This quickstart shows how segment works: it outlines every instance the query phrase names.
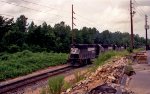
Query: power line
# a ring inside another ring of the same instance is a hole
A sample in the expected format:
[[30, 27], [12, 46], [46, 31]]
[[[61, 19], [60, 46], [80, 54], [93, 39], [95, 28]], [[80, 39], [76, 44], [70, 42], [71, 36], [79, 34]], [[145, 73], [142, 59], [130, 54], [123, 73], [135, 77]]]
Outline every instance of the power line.
[[33, 2], [25, 0], [20, 0], [27, 3], [29, 3], [40, 6], [49, 8], [50, 9], [54, 9], [56, 8], [52, 8], [48, 6], [41, 4], [40, 4]]
[[[40, 20], [29, 18], [27, 18], [28, 20], [33, 21], [46, 22], [44, 20]], [[10, 17], [15, 18], [14, 16], [7, 14], [0, 14], [2, 16], [6, 16]], [[55, 22], [51, 22], [49, 23], [53, 23]]]
[[[83, 19], [81, 20], [85, 20], [83, 21], [93, 26], [96, 26], [94, 24], [96, 23], [93, 23], [84, 17], [78, 14], [75, 14], [79, 17]], [[79, 21], [80, 21], [80, 20], [79, 19]]]
[[[80, 15], [76, 13], [76, 15], [83, 19], [91, 24], [93, 24], [94, 27], [98, 28], [98, 27], [96, 27], [100, 25], [98, 23], [97, 26], [95, 26], [95, 22], [87, 18]], [[105, 30], [106, 30], [109, 29], [105, 26], [101, 24], [100, 28], [101, 27]], [[106, 29], [106, 28], [107, 28], [108, 29]]]
[[[9, 2], [0, 0], [0, 2], [9, 4], [20, 7], [24, 8], [38, 12], [44, 13], [47, 14], [50, 12], [46, 12], [35, 9], [27, 7], [17, 4], [16, 4]], [[53, 14], [57, 16], [62, 17], [60, 15], [52, 13], [49, 14]], [[67, 16], [66, 18], [68, 18]], [[65, 16], [64, 15], [64, 17], [65, 17]]]
[[[37, 3], [25, 0], [21, 0], [21, 1], [32, 4], [43, 7], [48, 8], [54, 10], [58, 10], [56, 8], [50, 7], [49, 6]], [[63, 12], [70, 13], [69, 11], [65, 11]]]
[[[49, 12], [46, 12], [35, 9], [27, 7], [17, 4], [16, 4], [9, 2], [0, 0], [0, 2], [1, 2], [9, 4], [20, 7], [25, 8], [31, 10], [33, 10], [39, 12], [46, 13], [47, 14]], [[45, 7], [52, 9], [55, 9], [53, 8], [49, 8], [51, 7], [47, 6], [33, 2], [32, 2], [25, 0], [21, 0], [24, 2], [29, 3], [40, 6]], [[84, 17], [80, 16], [82, 18], [87, 20], [88, 22], [89, 20], [90, 25], [92, 23], [95, 27], [95, 22], [91, 21], [88, 19]], [[108, 28], [106, 26], [102, 25], [101, 26], [101, 27]], [[59, 16], [61, 15], [53, 14]], [[36, 21], [40, 21], [42, 20], [38, 20]], [[67, 16], [66, 18], [68, 18]], [[68, 12], [67, 11], [67, 13], [68, 13]], [[52, 13], [51, 12], [51, 14], [52, 14]], [[77, 15], [78, 15], [78, 14], [77, 13]], [[31, 18], [31, 20], [32, 20], [32, 19]], [[34, 19], [33, 18], [33, 20], [34, 20]]]
[[135, 5], [144, 16], [146, 13], [142, 8], [139, 8], [140, 4], [135, 0], [134, 1], [134, 3]]

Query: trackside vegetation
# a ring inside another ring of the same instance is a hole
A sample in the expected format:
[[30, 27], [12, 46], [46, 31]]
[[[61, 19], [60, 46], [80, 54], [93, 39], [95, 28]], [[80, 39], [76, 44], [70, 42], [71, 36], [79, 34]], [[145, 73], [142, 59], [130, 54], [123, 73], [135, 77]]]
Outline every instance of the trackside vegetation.
[[94, 62], [94, 63], [96, 66], [100, 66], [106, 63], [106, 61], [114, 57], [119, 56], [124, 56], [129, 54], [129, 52], [125, 50], [123, 51], [109, 51], [101, 54]]
[[[55, 78], [50, 78], [49, 81], [48, 87], [41, 90], [41, 94], [62, 94], [60, 92], [60, 90], [63, 91], [61, 90], [66, 90], [66, 89], [71, 87], [72, 86], [76, 83], [80, 81], [85, 79], [85, 75], [87, 74], [82, 75], [81, 73], [77, 72], [76, 71], [74, 75], [75, 77], [73, 82], [65, 83], [64, 78], [60, 76], [54, 77]], [[96, 72], [94, 71], [98, 68], [97, 67], [104, 65], [103, 64], [109, 63], [107, 61], [115, 57], [116, 57], [118, 58], [129, 54], [129, 52], [127, 51], [110, 51], [103, 53], [93, 62], [94, 64], [92, 67], [91, 66], [87, 72], [87, 73]], [[55, 90], [55, 93], [54, 92]]]
[[24, 75], [31, 73], [40, 69], [46, 68], [50, 66], [54, 66], [58, 65], [65, 64], [67, 60], [68, 54], [62, 53], [54, 53], [42, 52], [38, 52], [34, 53], [30, 51], [26, 50], [22, 52], [13, 53], [15, 54], [5, 53], [1, 53], [0, 56], [0, 81], [10, 78], [12, 78]]

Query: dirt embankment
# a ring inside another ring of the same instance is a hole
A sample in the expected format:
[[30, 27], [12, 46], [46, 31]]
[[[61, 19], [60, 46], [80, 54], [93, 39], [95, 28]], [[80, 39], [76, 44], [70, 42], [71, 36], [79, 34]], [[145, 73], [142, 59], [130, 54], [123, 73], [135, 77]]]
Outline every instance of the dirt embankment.
[[98, 68], [97, 69], [97, 70], [89, 75], [87, 75], [86, 79], [82, 81], [79, 82], [70, 88], [65, 92], [61, 93], [64, 94], [99, 94], [106, 92], [109, 94], [116, 94], [118, 92], [119, 94], [123, 92], [128, 92], [124, 86], [126, 85], [126, 81], [125, 81], [127, 76], [124, 74], [125, 66], [128, 64], [129, 60], [127, 58], [123, 57], [121, 58], [115, 58], [108, 61], [107, 61], [108, 63]]

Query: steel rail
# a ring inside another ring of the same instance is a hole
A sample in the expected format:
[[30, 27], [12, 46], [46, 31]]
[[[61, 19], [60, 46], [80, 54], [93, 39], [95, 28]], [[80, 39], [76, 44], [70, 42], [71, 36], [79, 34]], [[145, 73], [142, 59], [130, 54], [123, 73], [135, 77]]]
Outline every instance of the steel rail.
[[72, 67], [71, 66], [67, 66], [62, 68], [52, 70], [44, 73], [39, 74], [29, 77], [15, 81], [10, 83], [5, 83], [7, 84], [0, 85], [0, 94], [5, 94], [5, 93], [10, 91], [13, 90], [17, 89], [18, 87], [22, 87], [31, 83], [36, 82], [49, 77], [60, 74], [67, 71], [72, 69]]

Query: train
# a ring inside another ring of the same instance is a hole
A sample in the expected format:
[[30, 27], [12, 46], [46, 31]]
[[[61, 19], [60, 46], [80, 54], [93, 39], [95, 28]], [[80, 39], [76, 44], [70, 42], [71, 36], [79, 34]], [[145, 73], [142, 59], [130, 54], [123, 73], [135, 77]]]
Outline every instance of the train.
[[115, 46], [117, 45], [110, 45], [112, 46], [108, 45], [92, 44], [72, 44], [70, 48], [70, 52], [69, 56], [68, 61], [71, 65], [71, 66], [75, 66], [78, 67], [83, 66], [89, 64], [93, 63], [92, 62], [92, 60], [94, 60], [96, 58], [102, 53], [109, 50], [117, 50], [122, 48], [120, 47]]
[[98, 57], [100, 53], [103, 53], [101, 52], [105, 50], [104, 49], [101, 45], [97, 44], [72, 44], [70, 48], [71, 48], [70, 51], [68, 62], [71, 62], [69, 63], [73, 66], [78, 66], [76, 67], [81, 66], [83, 66], [91, 63], [92, 60]]

